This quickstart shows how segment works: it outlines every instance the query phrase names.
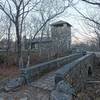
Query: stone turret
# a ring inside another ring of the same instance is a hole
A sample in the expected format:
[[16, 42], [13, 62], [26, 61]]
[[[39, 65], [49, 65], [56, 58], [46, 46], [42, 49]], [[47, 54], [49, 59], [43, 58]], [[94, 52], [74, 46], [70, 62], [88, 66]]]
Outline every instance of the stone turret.
[[56, 48], [59, 49], [60, 53], [61, 51], [64, 52], [68, 49], [70, 48], [71, 44], [71, 24], [70, 24], [67, 22], [60, 20], [62, 21], [59, 21], [55, 23], [51, 24], [51, 32], [52, 38], [55, 48], [56, 50]]

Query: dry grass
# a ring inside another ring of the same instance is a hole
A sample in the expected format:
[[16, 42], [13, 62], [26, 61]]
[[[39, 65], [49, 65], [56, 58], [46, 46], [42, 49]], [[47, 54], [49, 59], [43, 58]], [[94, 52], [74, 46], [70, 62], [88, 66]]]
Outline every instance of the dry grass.
[[8, 77], [12, 77], [12, 78], [17, 76], [18, 74], [19, 76], [20, 71], [19, 70], [16, 66], [12, 66], [0, 65], [0, 80], [1, 80]]

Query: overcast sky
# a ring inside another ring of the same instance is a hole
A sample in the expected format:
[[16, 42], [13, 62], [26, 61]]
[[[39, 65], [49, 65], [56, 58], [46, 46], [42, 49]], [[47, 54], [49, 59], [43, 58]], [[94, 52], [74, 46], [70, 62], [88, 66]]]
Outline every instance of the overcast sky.
[[[64, 13], [59, 16], [61, 17], [58, 17], [56, 21], [58, 20], [62, 20], [66, 21], [72, 25], [72, 43], [75, 43], [86, 42], [92, 38], [96, 36], [94, 34], [92, 31], [91, 33], [89, 28], [85, 23], [85, 22], [82, 17], [74, 8], [71, 7], [67, 9]], [[78, 2], [75, 6], [76, 8], [80, 10], [80, 13], [81, 11], [84, 15], [88, 16], [90, 14], [92, 14], [94, 10], [97, 10], [96, 7], [95, 7], [91, 5], [89, 5], [84, 2], [83, 2], [80, 0], [81, 2]], [[75, 0], [75, 2], [79, 1], [79, 0]], [[86, 14], [88, 13], [88, 15]]]
[[[90, 30], [88, 26], [86, 25], [85, 21], [82, 17], [75, 9], [71, 7], [72, 8], [70, 8], [65, 11], [66, 12], [62, 14], [61, 17], [60, 17], [56, 20], [61, 20], [61, 19], [68, 22], [72, 25], [72, 43], [76, 43], [77, 42], [78, 43], [83, 42], [87, 42], [87, 41], [92, 39], [96, 36], [95, 35], [92, 31], [91, 33]], [[95, 8], [96, 11], [96, 8], [94, 6], [86, 4], [85, 2], [80, 2], [75, 6], [79, 11], [80, 9], [80, 13], [81, 11], [84, 15], [89, 16], [90, 13], [90, 16], [93, 12]]]

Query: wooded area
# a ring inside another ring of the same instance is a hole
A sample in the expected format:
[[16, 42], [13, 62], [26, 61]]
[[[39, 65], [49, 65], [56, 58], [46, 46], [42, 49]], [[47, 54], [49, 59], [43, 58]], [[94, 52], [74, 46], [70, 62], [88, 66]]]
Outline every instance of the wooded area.
[[[32, 49], [32, 42], [39, 38], [40, 43], [45, 37], [49, 40], [50, 40], [51, 34], [51, 30], [50, 25], [56, 18], [60, 16], [68, 10], [70, 9], [68, 8], [72, 8], [78, 12], [76, 13], [79, 13], [82, 19], [88, 27], [90, 29], [89, 32], [92, 33], [90, 32], [94, 33], [95, 37], [92, 37], [91, 34], [88, 34], [84, 32], [84, 34], [91, 37], [91, 40], [87, 40], [90, 41], [86, 43], [74, 44], [69, 50], [65, 50], [67, 51], [66, 55], [72, 53], [74, 47], [75, 48], [82, 48], [88, 50], [92, 50], [96, 51], [96, 50], [100, 50], [100, 30], [99, 25], [100, 27], [100, 20], [99, 22], [100, 17], [99, 12], [100, 8], [100, 4], [99, 1], [93, 0], [76, 0], [78, 1], [70, 0], [9, 0], [1, 0], [0, 3], [0, 53], [0, 61], [1, 65], [3, 64], [7, 64], [4, 66], [8, 66], [8, 65], [12, 66], [16, 66], [19, 68], [28, 67], [33, 64], [35, 64], [53, 59], [57, 58], [57, 56], [59, 57], [64, 56], [61, 52], [59, 55], [56, 53], [53, 55], [50, 54], [50, 49], [47, 55], [46, 56], [44, 52], [44, 57], [41, 53], [41, 49], [42, 45], [39, 46], [39, 48], [38, 53], [36, 49]], [[83, 3], [83, 2], [87, 4], [88, 5], [92, 5], [93, 8], [94, 6], [94, 12], [92, 12], [92, 15], [90, 9], [88, 12], [90, 11], [90, 13], [85, 14], [80, 10], [77, 7], [77, 6], [79, 2]], [[74, 36], [74, 33], [72, 33], [72, 37], [76, 38], [77, 41], [77, 37]], [[36, 45], [35, 48], [37, 48]], [[59, 48], [58, 51], [59, 53]], [[96, 8], [96, 12], [95, 10]]]

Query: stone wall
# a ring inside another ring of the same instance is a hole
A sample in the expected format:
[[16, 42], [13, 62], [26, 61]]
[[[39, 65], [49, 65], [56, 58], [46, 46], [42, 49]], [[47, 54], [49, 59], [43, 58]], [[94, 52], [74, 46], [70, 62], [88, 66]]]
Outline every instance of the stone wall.
[[54, 70], [63, 66], [64, 65], [73, 61], [76, 59], [78, 59], [78, 58], [83, 56], [83, 54], [81, 53], [76, 53], [78, 54], [73, 54], [69, 56], [62, 57], [54, 60], [52, 60], [48, 62], [43, 63], [27, 68], [21, 69], [21, 76], [25, 78], [25, 80], [29, 83], [34, 80], [39, 78], [41, 76], [47, 73], [52, 70]]
[[63, 53], [67, 51], [67, 49], [70, 49], [71, 43], [71, 27], [66, 24], [60, 24], [63, 26], [57, 26], [53, 25], [51, 28], [51, 32], [52, 36], [51, 34], [52, 38], [52, 44], [53, 42], [52, 46], [53, 44], [53, 49], [55, 50], [52, 50], [56, 52], [56, 53], [60, 52]]
[[3, 90], [4, 92], [4, 87], [8, 81], [10, 79], [6, 78], [0, 81], [0, 94]]
[[[92, 72], [94, 67], [95, 61], [94, 63], [95, 59], [95, 54], [88, 54], [76, 60], [69, 64], [67, 64], [63, 67], [56, 71], [55, 82], [56, 87], [55, 92], [54, 90], [51, 94], [51, 96], [54, 96], [51, 98], [57, 98], [57, 92], [58, 93], [62, 95], [62, 94], [65, 95], [63, 94], [67, 95], [71, 95], [72, 92], [69, 92], [68, 94], [68, 91], [72, 91], [71, 90], [72, 87], [75, 91], [76, 92], [81, 91], [79, 90], [84, 89], [84, 84], [86, 81], [89, 75], [89, 70], [90, 68]], [[58, 98], [59, 99], [50, 99], [53, 100], [63, 100], [61, 99]], [[65, 90], [66, 89], [67, 93], [62, 92], [63, 91]], [[63, 99], [66, 100], [72, 100], [70, 99]], [[69, 88], [68, 85], [68, 84], [70, 84]], [[66, 85], [67, 86], [67, 90], [66, 87]], [[56, 94], [55, 96], [53, 95]], [[65, 88], [64, 87], [65, 85]]]

